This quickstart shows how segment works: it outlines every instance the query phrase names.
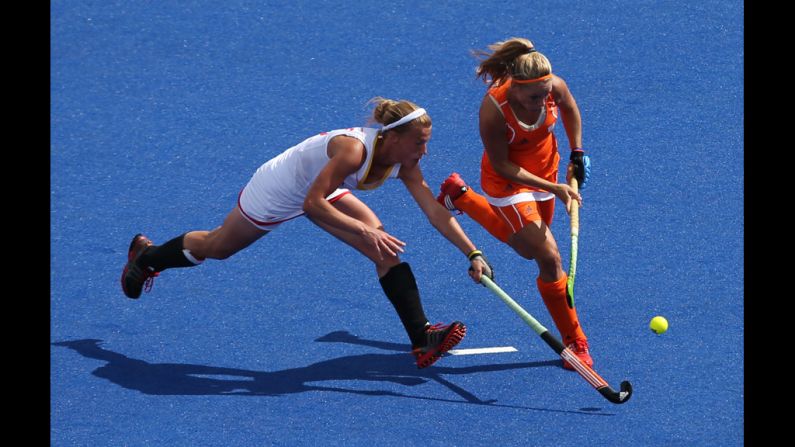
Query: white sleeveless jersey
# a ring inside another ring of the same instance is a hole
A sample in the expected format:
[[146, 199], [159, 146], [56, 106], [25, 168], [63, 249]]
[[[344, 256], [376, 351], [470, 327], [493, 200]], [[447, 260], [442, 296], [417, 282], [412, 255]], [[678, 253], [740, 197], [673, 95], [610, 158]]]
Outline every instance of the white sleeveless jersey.
[[[340, 188], [363, 189], [373, 189], [381, 185], [386, 179], [395, 177], [399, 174], [400, 164], [393, 165], [382, 178], [368, 184], [363, 184], [371, 168], [373, 157], [373, 146], [379, 129], [358, 127], [324, 132], [309, 138], [292, 147], [260, 166], [241, 193], [239, 200], [240, 207], [246, 217], [260, 225], [280, 222], [303, 214], [303, 203], [310, 187], [329, 160], [327, 149], [328, 143], [334, 136], [345, 135], [359, 139], [364, 144], [366, 154], [365, 161], [356, 172], [346, 177]], [[345, 191], [338, 189], [329, 198], [338, 196]]]

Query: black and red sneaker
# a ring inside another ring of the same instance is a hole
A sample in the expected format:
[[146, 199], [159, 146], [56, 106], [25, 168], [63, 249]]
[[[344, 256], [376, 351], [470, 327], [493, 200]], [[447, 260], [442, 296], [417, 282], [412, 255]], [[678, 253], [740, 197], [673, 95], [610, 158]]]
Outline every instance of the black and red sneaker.
[[458, 173], [453, 173], [440, 185], [440, 193], [437, 197], [437, 201], [451, 211], [458, 211], [458, 215], [462, 212], [456, 208], [453, 202], [466, 192], [469, 188]]
[[440, 323], [425, 328], [426, 345], [421, 347], [416, 347], [411, 351], [415, 357], [418, 368], [424, 368], [429, 366], [436, 362], [443, 354], [451, 349], [459, 343], [464, 337], [466, 333], [466, 327], [461, 321], [455, 321], [450, 324], [445, 326]]
[[153, 283], [153, 279], [159, 275], [159, 272], [155, 272], [151, 267], [142, 267], [136, 262], [140, 256], [147, 248], [153, 244], [147, 237], [141, 234], [136, 234], [131, 241], [128, 252], [128, 261], [123, 270], [121, 277], [121, 286], [126, 296], [133, 299], [137, 299], [145, 288], [146, 293], [150, 291]]

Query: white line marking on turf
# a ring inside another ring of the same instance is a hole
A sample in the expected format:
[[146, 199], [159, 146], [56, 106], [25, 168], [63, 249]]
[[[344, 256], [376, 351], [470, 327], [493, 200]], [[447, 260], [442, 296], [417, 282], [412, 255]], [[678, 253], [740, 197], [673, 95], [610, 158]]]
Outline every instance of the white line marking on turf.
[[517, 349], [511, 346], [504, 347], [479, 348], [469, 349], [457, 349], [449, 350], [448, 353], [452, 355], [461, 355], [484, 354], [496, 353], [513, 352], [517, 352]]

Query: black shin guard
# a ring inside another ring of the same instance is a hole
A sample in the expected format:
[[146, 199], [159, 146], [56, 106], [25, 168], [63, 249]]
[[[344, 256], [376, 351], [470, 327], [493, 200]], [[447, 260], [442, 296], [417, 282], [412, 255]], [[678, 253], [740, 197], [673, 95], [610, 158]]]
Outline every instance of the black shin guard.
[[138, 263], [143, 266], [152, 267], [157, 273], [169, 268], [186, 267], [193, 267], [204, 261], [193, 262], [196, 261], [188, 258], [184, 252], [183, 242], [185, 234], [174, 238], [159, 246], [150, 246], [139, 258]]
[[384, 292], [395, 308], [414, 347], [425, 345], [424, 329], [428, 321], [423, 310], [415, 278], [408, 263], [404, 262], [393, 267], [379, 280]]

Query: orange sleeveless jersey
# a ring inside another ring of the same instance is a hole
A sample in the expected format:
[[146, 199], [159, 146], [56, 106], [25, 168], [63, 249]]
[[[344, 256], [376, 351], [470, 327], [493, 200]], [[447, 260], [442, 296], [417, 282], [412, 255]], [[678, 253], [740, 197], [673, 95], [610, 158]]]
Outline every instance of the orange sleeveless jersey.
[[[533, 174], [553, 182], [557, 182], [558, 166], [560, 157], [558, 153], [557, 141], [552, 131], [557, 120], [557, 107], [551, 94], [547, 97], [545, 107], [545, 120], [535, 128], [529, 131], [521, 126], [508, 103], [507, 92], [511, 84], [510, 78], [504, 83], [488, 90], [487, 94], [494, 98], [499, 105], [506, 122], [506, 138], [508, 142], [509, 160]], [[520, 192], [535, 191], [540, 191], [540, 189], [524, 185], [513, 184], [495, 172], [490, 162], [487, 154], [484, 149], [481, 164], [481, 186], [485, 193], [493, 197], [506, 197]]]

